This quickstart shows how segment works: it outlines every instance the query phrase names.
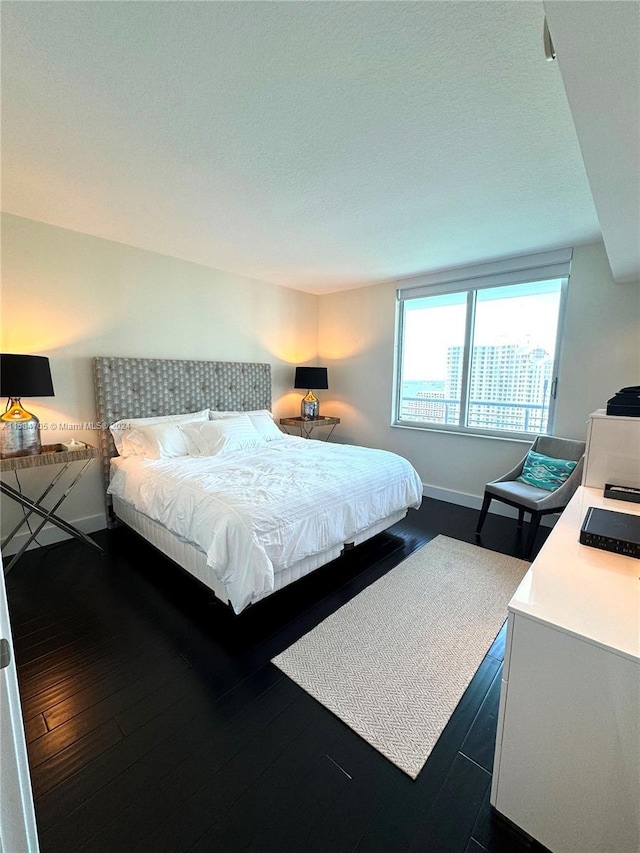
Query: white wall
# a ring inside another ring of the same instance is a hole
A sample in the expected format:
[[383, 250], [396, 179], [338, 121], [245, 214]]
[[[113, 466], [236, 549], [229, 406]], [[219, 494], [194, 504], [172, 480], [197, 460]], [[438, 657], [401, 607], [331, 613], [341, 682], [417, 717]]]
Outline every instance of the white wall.
[[[506, 471], [523, 456], [527, 443], [517, 441], [390, 427], [393, 378], [396, 286], [394, 282], [321, 297], [319, 307], [319, 362], [330, 367], [331, 406], [324, 405], [325, 413], [342, 417], [339, 440], [390, 449], [407, 457], [416, 467], [431, 494], [458, 499], [474, 506], [483, 492], [485, 482]], [[607, 399], [623, 386], [640, 383], [640, 284], [615, 284], [611, 274], [602, 243], [575, 248], [570, 279], [564, 345], [559, 376], [556, 431], [557, 436], [585, 439], [588, 413], [606, 405]]]
[[585, 416], [597, 409], [605, 407], [608, 399], [623, 386], [640, 384], [640, 283], [615, 283], [613, 279], [602, 243], [575, 248], [568, 297], [565, 342], [557, 408], [556, 431], [561, 436], [578, 437], [583, 426]]
[[[212, 270], [198, 265], [5, 214], [2, 219], [2, 352], [42, 354], [50, 358], [55, 397], [25, 400], [25, 405], [46, 425], [61, 423], [81, 424], [96, 421], [91, 361], [94, 355], [268, 362], [272, 364], [274, 414], [278, 417], [298, 412], [300, 393], [293, 393], [293, 365], [315, 360], [317, 349], [317, 296]], [[90, 531], [105, 526], [100, 465], [95, 463], [64, 506], [64, 516]], [[95, 431], [43, 430], [43, 444], [72, 437], [97, 445]], [[4, 536], [17, 520], [18, 507], [2, 497], [2, 527]], [[25, 490], [32, 493], [45, 478], [44, 472], [30, 471], [21, 475]], [[14, 483], [12, 475], [4, 475], [7, 482]]]

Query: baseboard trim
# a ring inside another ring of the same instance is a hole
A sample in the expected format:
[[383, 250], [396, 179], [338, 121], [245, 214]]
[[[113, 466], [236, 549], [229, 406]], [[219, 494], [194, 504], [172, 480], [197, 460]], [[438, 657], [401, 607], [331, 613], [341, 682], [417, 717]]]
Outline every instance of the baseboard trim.
[[[43, 546], [48, 546], [72, 538], [62, 530], [52, 524], [46, 524], [37, 537], [38, 543], [32, 541], [27, 550], [31, 550]], [[83, 533], [89, 534], [106, 528], [106, 517], [103, 513], [69, 521]], [[3, 552], [5, 558], [18, 552], [30, 535], [26, 528], [16, 535]], [[31, 515], [30, 522], [34, 530], [39, 522], [37, 516]]]
[[[475, 509], [479, 511], [482, 505], [482, 497], [430, 485], [423, 482], [423, 496], [432, 498], [446, 502]], [[517, 519], [517, 510], [513, 507], [495, 500], [490, 505], [489, 513]], [[541, 525], [545, 526], [552, 527], [557, 519], [557, 515], [549, 515], [541, 517]], [[525, 516], [526, 521], [529, 516]]]

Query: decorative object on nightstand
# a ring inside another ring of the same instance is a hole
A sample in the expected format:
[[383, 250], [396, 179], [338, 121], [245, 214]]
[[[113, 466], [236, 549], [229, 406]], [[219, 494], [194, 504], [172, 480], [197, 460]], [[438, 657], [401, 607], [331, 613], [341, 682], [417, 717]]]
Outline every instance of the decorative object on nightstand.
[[316, 420], [320, 418], [319, 402], [312, 389], [319, 390], [324, 390], [328, 389], [328, 370], [324, 367], [296, 367], [294, 384], [294, 388], [299, 389], [307, 389], [307, 393], [301, 402], [301, 417], [307, 420]]
[[302, 417], [293, 417], [291, 418], [280, 418], [280, 425], [286, 427], [294, 427], [300, 430], [300, 436], [308, 439], [312, 437], [311, 434], [316, 427], [332, 427], [323, 440], [328, 441], [334, 430], [336, 425], [340, 424], [340, 418], [328, 417], [320, 417], [315, 419], [311, 419]]
[[0, 396], [8, 397], [5, 413], [0, 416], [0, 458], [18, 457], [41, 453], [41, 446], [39, 419], [22, 407], [21, 396], [54, 396], [53, 386], [48, 358], [42, 356], [9, 354], [0, 354]]
[[[30, 535], [4, 568], [7, 573], [36, 537], [48, 521], [70, 535], [103, 553], [103, 549], [95, 542], [67, 521], [55, 514], [57, 510], [78, 482], [93, 459], [99, 455], [96, 448], [84, 444], [68, 451], [62, 444], [44, 445], [40, 453], [0, 459], [0, 473], [13, 472], [17, 475], [18, 470], [38, 468], [58, 464], [62, 465], [61, 469], [54, 475], [50, 483], [37, 499], [33, 500], [3, 481], [0, 481], [0, 492], [18, 503], [23, 509], [23, 517], [2, 543], [3, 552], [10, 542], [23, 526], [28, 526]], [[78, 472], [68, 483], [62, 494], [50, 509], [42, 506], [42, 502], [61, 479], [72, 463], [83, 462]], [[29, 518], [33, 513], [43, 520], [33, 531], [29, 525]]]

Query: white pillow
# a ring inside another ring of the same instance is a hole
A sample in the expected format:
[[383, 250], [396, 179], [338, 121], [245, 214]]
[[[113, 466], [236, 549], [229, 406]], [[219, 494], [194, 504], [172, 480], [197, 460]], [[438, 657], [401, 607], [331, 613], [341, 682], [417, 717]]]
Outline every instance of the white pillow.
[[132, 450], [135, 455], [150, 459], [174, 458], [189, 455], [189, 448], [186, 436], [180, 429], [178, 423], [166, 422], [167, 423], [151, 424], [138, 427], [128, 432], [126, 440], [127, 447]]
[[137, 427], [170, 422], [176, 423], [181, 422], [204, 421], [208, 420], [209, 416], [209, 408], [198, 412], [176, 415], [141, 418], [133, 418], [123, 419], [111, 425], [109, 429], [113, 437], [114, 442], [119, 455], [124, 457], [136, 454], [135, 448], [129, 445], [128, 436], [131, 431]]
[[259, 435], [267, 441], [277, 440], [283, 438], [283, 433], [274, 422], [272, 413], [268, 410], [257, 410], [245, 412], [227, 412], [211, 410], [209, 416], [211, 420], [216, 421], [239, 417], [244, 415], [248, 416]]
[[182, 424], [178, 426], [186, 436], [191, 456], [213, 456], [241, 450], [261, 449], [267, 446], [265, 440], [259, 435], [248, 416], [243, 415], [202, 423]]
[[249, 413], [249, 419], [260, 436], [267, 442], [283, 438], [284, 434], [274, 422], [270, 413], [257, 412], [259, 413]]
[[217, 420], [246, 415], [250, 417], [256, 415], [266, 415], [272, 419], [273, 419], [272, 413], [268, 409], [244, 411], [229, 411], [209, 410], [209, 418], [212, 420]]

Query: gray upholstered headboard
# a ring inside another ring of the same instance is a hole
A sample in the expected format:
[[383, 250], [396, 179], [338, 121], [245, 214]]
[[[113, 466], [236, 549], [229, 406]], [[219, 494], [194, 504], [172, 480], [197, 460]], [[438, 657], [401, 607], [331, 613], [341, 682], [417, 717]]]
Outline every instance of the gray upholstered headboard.
[[271, 365], [265, 363], [217, 362], [112, 357], [94, 357], [93, 362], [97, 417], [105, 483], [109, 482], [109, 460], [117, 454], [108, 425], [124, 418], [148, 417], [195, 412], [208, 407], [212, 409], [246, 411], [271, 408]]

